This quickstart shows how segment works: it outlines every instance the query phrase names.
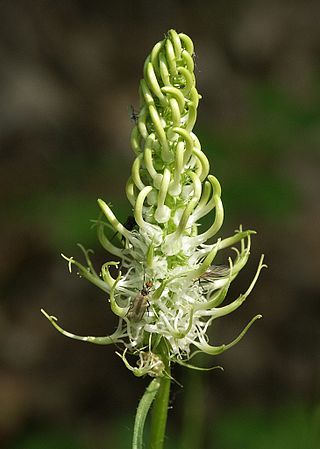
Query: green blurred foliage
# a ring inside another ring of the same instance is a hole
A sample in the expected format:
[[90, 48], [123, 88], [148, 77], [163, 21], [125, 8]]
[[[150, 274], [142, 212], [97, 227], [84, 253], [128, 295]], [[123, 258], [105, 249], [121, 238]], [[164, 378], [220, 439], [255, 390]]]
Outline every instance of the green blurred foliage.
[[319, 417], [303, 404], [294, 404], [265, 410], [258, 408], [237, 408], [226, 414], [218, 418], [212, 426], [212, 437], [213, 443], [211, 447], [218, 449], [237, 449], [241, 448], [252, 449], [282, 449], [286, 448], [295, 449], [318, 449], [320, 444], [318, 422]]
[[[129, 160], [120, 157], [106, 159], [105, 156], [88, 161], [80, 155], [70, 160], [68, 154], [61, 154], [59, 164], [54, 166], [50, 172], [45, 186], [41, 186], [40, 190], [35, 183], [31, 188], [20, 191], [18, 196], [12, 195], [6, 211], [12, 222], [17, 223], [21, 226], [30, 226], [39, 230], [39, 234], [46, 241], [46, 245], [54, 252], [69, 251], [78, 243], [82, 243], [86, 246], [96, 247], [98, 245], [94, 225], [94, 221], [100, 217], [100, 210], [96, 201], [99, 196], [104, 198], [109, 203], [113, 199], [116, 204], [115, 214], [125, 222], [127, 217], [131, 212], [131, 208], [125, 197], [124, 189], [126, 177], [129, 173]], [[113, 198], [107, 198], [104, 191], [99, 191], [105, 183], [107, 192], [112, 194]], [[118, 174], [121, 165], [128, 169]]]
[[315, 152], [315, 145], [309, 144], [318, 127], [319, 119], [320, 84], [319, 80], [315, 80], [314, 87], [314, 95], [310, 101], [304, 102], [289, 95], [284, 89], [265, 81], [248, 83], [246, 92], [247, 114], [245, 126], [223, 125], [212, 125], [211, 129], [200, 127], [200, 140], [204, 149], [213, 163], [213, 171], [221, 174], [219, 178], [222, 184], [224, 205], [228, 212], [228, 221], [238, 215], [252, 215], [270, 223], [277, 223], [288, 220], [301, 206], [301, 194], [295, 178], [284, 166], [284, 161], [288, 157], [288, 151], [295, 153], [294, 145], [298, 142], [303, 146], [302, 159], [308, 153]]
[[85, 446], [79, 442], [79, 438], [69, 433], [63, 432], [59, 432], [51, 429], [46, 432], [45, 430], [39, 431], [33, 434], [32, 433], [24, 438], [23, 438], [16, 444], [12, 446], [12, 449], [78, 449], [85, 449]]
[[[318, 449], [320, 444], [319, 419], [319, 410], [312, 410], [302, 403], [298, 403], [264, 409], [251, 407], [235, 407], [213, 417], [206, 430], [207, 442], [204, 446], [193, 447], [193, 449], [249, 449]], [[30, 433], [8, 449], [91, 449], [95, 447], [101, 447], [121, 449], [128, 449], [131, 445], [133, 421], [133, 417], [123, 417], [116, 421], [108, 423], [106, 430], [100, 429], [100, 437], [93, 442], [83, 442], [79, 436], [74, 433], [52, 430]], [[165, 445], [166, 449], [186, 449], [186, 443], [181, 444], [181, 440], [185, 441], [173, 426], [170, 425]], [[148, 441], [148, 428], [145, 435], [145, 441]]]

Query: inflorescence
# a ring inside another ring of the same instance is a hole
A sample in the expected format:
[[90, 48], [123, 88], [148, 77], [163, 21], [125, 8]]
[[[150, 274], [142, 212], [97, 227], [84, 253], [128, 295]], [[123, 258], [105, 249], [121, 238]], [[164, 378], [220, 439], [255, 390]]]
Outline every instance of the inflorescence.
[[[96, 344], [117, 344], [125, 349], [119, 354], [128, 368], [137, 376], [148, 374], [155, 377], [164, 375], [166, 365], [175, 362], [192, 367], [189, 360], [199, 352], [214, 355], [220, 354], [237, 343], [260, 315], [255, 316], [233, 342], [217, 346], [210, 345], [207, 331], [213, 321], [234, 311], [243, 303], [251, 292], [264, 265], [262, 255], [255, 275], [248, 289], [236, 299], [223, 305], [231, 283], [245, 266], [249, 257], [252, 231], [237, 230], [233, 236], [211, 242], [223, 224], [223, 209], [220, 184], [216, 178], [209, 174], [209, 164], [197, 137], [193, 132], [200, 96], [196, 88], [194, 72], [194, 48], [191, 39], [187, 35], [170, 30], [163, 40], [156, 44], [144, 63], [143, 78], [140, 82], [140, 108], [131, 137], [131, 145], [135, 155], [131, 173], [126, 186], [127, 197], [132, 207], [133, 214], [125, 225], [120, 223], [107, 203], [99, 198], [98, 203], [107, 221], [98, 220], [96, 224], [99, 241], [106, 251], [118, 260], [104, 263], [99, 274], [95, 270], [90, 259], [90, 252], [82, 248], [86, 261], [85, 266], [72, 258], [64, 257], [68, 260], [70, 272], [74, 264], [80, 275], [93, 283], [107, 294], [112, 312], [120, 318], [115, 333], [104, 337], [79, 336], [64, 330], [59, 326], [55, 317], [44, 314], [61, 333], [72, 338]], [[229, 257], [226, 265], [214, 265], [213, 262], [219, 251], [229, 247], [234, 250], [234, 257]], [[199, 233], [200, 220], [212, 212], [213, 221], [206, 231]], [[127, 359], [128, 353], [137, 357], [137, 365], [132, 365]], [[118, 235], [117, 244], [111, 237], [110, 227]], [[113, 269], [118, 269], [116, 278], [112, 275]]]

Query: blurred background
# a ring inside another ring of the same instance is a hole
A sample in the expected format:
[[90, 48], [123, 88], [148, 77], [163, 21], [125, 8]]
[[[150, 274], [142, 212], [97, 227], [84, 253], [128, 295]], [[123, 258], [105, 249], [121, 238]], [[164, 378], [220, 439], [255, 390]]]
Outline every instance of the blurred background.
[[131, 132], [130, 106], [138, 107], [138, 86], [145, 57], [170, 27], [190, 35], [195, 43], [197, 86], [203, 97], [195, 130], [210, 161], [211, 171], [221, 181], [226, 217], [220, 236], [226, 237], [241, 225], [256, 230], [250, 261], [230, 292], [230, 299], [244, 291], [253, 276], [261, 253], [265, 253], [269, 269], [263, 271], [254, 292], [238, 311], [216, 323], [213, 341], [218, 344], [232, 340], [255, 313], [263, 313], [264, 319], [255, 324], [241, 343], [221, 356], [203, 361], [208, 365], [219, 364], [226, 370], [200, 374], [176, 368], [173, 375], [185, 388], [173, 384], [169, 417], [167, 448], [210, 449], [320, 448], [320, 360], [319, 356], [320, 270], [320, 181], [320, 73], [320, 4], [316, 1], [280, 1], [276, 0], [191, 2], [187, 1], [33, 1], [0, 1], [0, 145], [1, 245], [0, 262], [1, 295], [0, 306], [0, 446], [9, 449], [53, 449], [129, 448], [135, 409], [149, 379], [137, 379], [125, 368], [112, 347], [97, 347], [61, 337], [39, 312], [41, 307], [58, 316], [62, 327], [82, 335], [105, 335], [113, 331], [115, 322], [103, 293], [68, 271], [60, 253], [81, 258], [77, 242], [93, 249], [96, 268], [110, 257], [100, 248], [89, 220], [98, 218], [97, 197], [112, 203], [118, 216], [124, 221], [131, 211], [123, 189], [134, 157], [128, 140]]

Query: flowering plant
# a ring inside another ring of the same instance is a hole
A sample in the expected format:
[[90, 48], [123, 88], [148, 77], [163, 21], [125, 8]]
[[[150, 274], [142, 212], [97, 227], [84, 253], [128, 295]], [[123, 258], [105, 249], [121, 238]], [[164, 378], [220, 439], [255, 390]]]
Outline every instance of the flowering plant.
[[[97, 344], [122, 344], [123, 353], [117, 352], [128, 369], [138, 376], [150, 375], [155, 378], [148, 388], [138, 408], [134, 439], [136, 449], [142, 443], [142, 429], [148, 409], [156, 396], [153, 441], [153, 448], [162, 447], [167, 407], [170, 381], [170, 367], [173, 362], [193, 368], [198, 368], [189, 362], [199, 352], [216, 355], [234, 346], [261, 315], [256, 315], [233, 342], [217, 346], [210, 344], [207, 332], [213, 321], [234, 311], [244, 302], [252, 290], [264, 265], [262, 255], [255, 275], [248, 289], [236, 299], [223, 305], [231, 283], [245, 266], [249, 257], [252, 231], [239, 228], [232, 237], [213, 240], [223, 224], [223, 209], [220, 184], [216, 178], [209, 174], [209, 163], [193, 130], [200, 96], [196, 88], [194, 72], [194, 48], [191, 39], [185, 34], [170, 30], [162, 41], [156, 44], [144, 63], [143, 78], [140, 82], [140, 109], [130, 139], [135, 158], [125, 192], [133, 210], [132, 218], [124, 225], [119, 222], [109, 205], [99, 198], [98, 203], [107, 221], [97, 220], [97, 231], [100, 244], [118, 260], [105, 262], [98, 275], [91, 262], [89, 251], [83, 250], [87, 265], [67, 257], [70, 271], [74, 264], [81, 275], [108, 294], [111, 311], [119, 317], [118, 328], [109, 337], [79, 336], [62, 329], [54, 316], [43, 313], [62, 334], [75, 339]], [[234, 258], [229, 257], [227, 265], [213, 265], [218, 252], [229, 247], [235, 250]], [[205, 232], [199, 232], [200, 219], [213, 212], [213, 222]], [[119, 237], [117, 245], [107, 232], [110, 228]], [[135, 364], [127, 360], [128, 353], [137, 359]], [[111, 272], [111, 267], [119, 268], [115, 278]]]

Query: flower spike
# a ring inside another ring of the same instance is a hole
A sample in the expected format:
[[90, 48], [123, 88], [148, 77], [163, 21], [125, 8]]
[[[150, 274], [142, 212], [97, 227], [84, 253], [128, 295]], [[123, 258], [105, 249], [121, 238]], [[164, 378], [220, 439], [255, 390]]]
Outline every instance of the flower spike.
[[[253, 279], [245, 292], [232, 301], [226, 302], [230, 285], [244, 268], [250, 256], [252, 231], [239, 228], [232, 236], [223, 238], [219, 233], [224, 219], [221, 187], [217, 178], [210, 174], [210, 165], [194, 129], [200, 97], [197, 89], [194, 68], [194, 48], [192, 40], [185, 34], [171, 30], [154, 46], [145, 62], [139, 88], [140, 106], [130, 138], [134, 158], [130, 175], [125, 188], [134, 225], [122, 224], [106, 202], [99, 198], [98, 203], [105, 220], [100, 218], [96, 223], [98, 238], [103, 248], [115, 257], [115, 261], [105, 260], [99, 275], [90, 260], [91, 253], [80, 246], [86, 261], [85, 266], [71, 257], [62, 256], [68, 261], [70, 272], [73, 265], [77, 267], [79, 274], [104, 291], [107, 304], [120, 321], [117, 330], [108, 337], [85, 337], [72, 334], [59, 326], [55, 317], [41, 311], [57, 330], [67, 337], [96, 344], [116, 344], [123, 346], [123, 351], [117, 353], [127, 367], [135, 376], [170, 377], [170, 364], [175, 362], [193, 369], [203, 369], [190, 364], [190, 360], [199, 352], [217, 356], [232, 347], [241, 340], [251, 326], [262, 315], [256, 315], [232, 342], [218, 346], [209, 344], [208, 330], [213, 321], [238, 309], [251, 293], [265, 264], [262, 256]], [[226, 248], [235, 250], [225, 257], [227, 265], [215, 265]], [[199, 231], [202, 217], [212, 218], [207, 229]], [[141, 438], [138, 421], [137, 439]], [[136, 357], [136, 363], [128, 362]], [[141, 422], [146, 418], [142, 412]], [[149, 408], [151, 402], [145, 398]]]

